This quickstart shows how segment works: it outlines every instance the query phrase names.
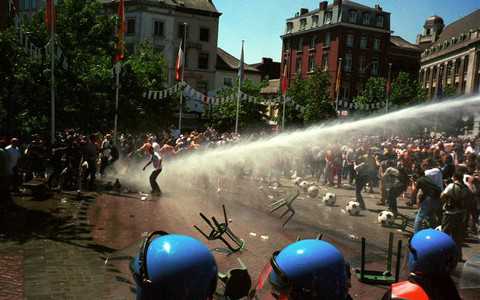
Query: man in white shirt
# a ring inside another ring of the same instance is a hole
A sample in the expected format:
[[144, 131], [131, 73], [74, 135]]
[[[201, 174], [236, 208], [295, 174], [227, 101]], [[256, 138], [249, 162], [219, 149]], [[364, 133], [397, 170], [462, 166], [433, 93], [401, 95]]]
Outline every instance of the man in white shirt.
[[19, 182], [18, 177], [17, 165], [18, 161], [21, 156], [21, 152], [19, 148], [19, 142], [17, 138], [12, 138], [11, 141], [10, 145], [8, 145], [5, 149], [6, 152], [8, 156], [8, 161], [7, 161], [9, 173], [10, 173], [10, 183], [13, 189], [13, 190], [17, 190]]
[[440, 168], [436, 167], [438, 168], [435, 168], [429, 169], [425, 171], [425, 176], [426, 176], [432, 179], [433, 182], [442, 190], [443, 190], [443, 175]]

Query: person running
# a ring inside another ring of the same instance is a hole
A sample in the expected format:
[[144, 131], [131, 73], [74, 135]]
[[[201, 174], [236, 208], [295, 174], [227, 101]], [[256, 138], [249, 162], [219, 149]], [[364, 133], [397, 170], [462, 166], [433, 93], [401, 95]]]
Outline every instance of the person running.
[[162, 158], [159, 153], [155, 152], [151, 146], [148, 150], [149, 151], [151, 156], [151, 160], [143, 167], [143, 171], [151, 164], [152, 164], [154, 169], [151, 174], [149, 178], [150, 184], [152, 189], [151, 194], [155, 196], [161, 196], [162, 192], [156, 180], [162, 170]]

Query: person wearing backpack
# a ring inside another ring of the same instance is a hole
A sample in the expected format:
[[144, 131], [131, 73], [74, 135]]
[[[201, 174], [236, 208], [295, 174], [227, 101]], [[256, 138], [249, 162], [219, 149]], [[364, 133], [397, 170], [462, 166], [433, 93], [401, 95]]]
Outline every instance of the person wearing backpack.
[[416, 170], [417, 172], [417, 178], [414, 184], [414, 190], [413, 192], [417, 194], [416, 201], [417, 207], [419, 208], [414, 223], [414, 233], [416, 233], [423, 229], [422, 227], [425, 220], [429, 221], [430, 227], [434, 228], [438, 225], [441, 212], [440, 199], [440, 195], [442, 191], [435, 183], [431, 178], [425, 175], [425, 170], [421, 167]]
[[442, 231], [450, 235], [457, 245], [459, 255], [458, 260], [462, 260], [462, 245], [466, 232], [466, 204], [471, 201], [472, 193], [464, 183], [463, 178], [467, 168], [459, 165], [456, 169], [452, 178], [453, 182], [449, 184], [441, 194], [441, 202], [443, 205], [443, 215], [441, 227]]

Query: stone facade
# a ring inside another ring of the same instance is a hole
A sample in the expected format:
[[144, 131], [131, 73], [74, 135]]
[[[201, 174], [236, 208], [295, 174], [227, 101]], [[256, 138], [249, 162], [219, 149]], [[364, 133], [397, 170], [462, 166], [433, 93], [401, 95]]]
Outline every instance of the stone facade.
[[447, 88], [451, 91], [455, 91], [457, 95], [468, 95], [479, 92], [480, 86], [480, 9], [446, 26], [427, 49], [421, 54], [421, 67], [419, 76], [422, 86], [427, 92], [428, 98], [442, 98], [445, 94]]

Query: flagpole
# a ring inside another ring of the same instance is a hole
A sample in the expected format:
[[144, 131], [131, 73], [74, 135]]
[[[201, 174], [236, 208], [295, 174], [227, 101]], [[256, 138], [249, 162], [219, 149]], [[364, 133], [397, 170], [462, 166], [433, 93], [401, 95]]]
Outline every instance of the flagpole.
[[120, 79], [121, 66], [121, 62], [117, 61], [115, 65], [116, 82], [115, 87], [116, 92], [115, 97], [115, 105], [114, 126], [114, 137], [113, 137], [115, 146], [117, 144], [118, 128], [118, 120], [119, 100]]
[[283, 103], [282, 116], [282, 131], [284, 130], [285, 126], [285, 116], [286, 100], [286, 95], [282, 95], [283, 99]]
[[[336, 95], [335, 108], [337, 115], [338, 113], [339, 97], [340, 91], [341, 79], [339, 78], [337, 78]], [[339, 58], [338, 61], [338, 65], [337, 76], [340, 77], [341, 75], [342, 62], [342, 58]]]
[[[183, 87], [184, 83], [184, 73], [186, 61], [186, 53], [187, 49], [186, 44], [187, 37], [186, 36], [188, 23], [183, 23], [184, 27], [183, 45], [184, 49], [183, 54], [183, 59], [181, 77], [181, 82]], [[179, 119], [179, 124], [178, 126], [179, 130], [179, 134], [181, 134], [182, 130], [182, 122], [183, 102], [183, 91], [184, 90], [180, 89], [180, 100]]]
[[389, 111], [390, 91], [391, 93], [391, 73], [392, 63], [389, 63], [388, 78], [387, 85], [388, 91], [387, 89], [386, 102], [386, 113], [390, 112]]
[[[241, 60], [239, 67], [239, 81], [238, 85], [237, 104], [236, 115], [235, 130], [235, 134], [239, 133], [238, 132], [239, 114], [240, 106], [241, 88], [243, 74], [240, 74], [244, 71], [240, 69], [243, 67], [242, 64], [243, 63]], [[242, 42], [242, 54], [243, 56], [244, 41], [243, 39]]]
[[51, 21], [50, 19], [51, 42], [51, 143], [53, 144], [55, 141], [55, 70], [54, 72], [55, 66], [55, 58], [54, 60], [55, 52], [55, 25], [54, 2], [52, 2], [50, 8], [50, 15]]

